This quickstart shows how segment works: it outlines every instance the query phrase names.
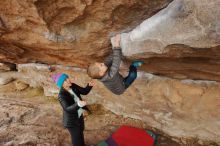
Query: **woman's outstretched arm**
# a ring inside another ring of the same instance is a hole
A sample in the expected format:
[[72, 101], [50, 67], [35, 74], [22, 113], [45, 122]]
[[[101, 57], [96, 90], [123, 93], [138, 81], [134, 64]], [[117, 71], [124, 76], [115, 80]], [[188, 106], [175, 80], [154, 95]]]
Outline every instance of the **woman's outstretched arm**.
[[80, 94], [85, 95], [87, 95], [91, 90], [94, 85], [94, 81], [90, 81], [87, 85], [86, 87], [82, 87], [74, 83], [72, 83], [72, 88], [76, 88]]

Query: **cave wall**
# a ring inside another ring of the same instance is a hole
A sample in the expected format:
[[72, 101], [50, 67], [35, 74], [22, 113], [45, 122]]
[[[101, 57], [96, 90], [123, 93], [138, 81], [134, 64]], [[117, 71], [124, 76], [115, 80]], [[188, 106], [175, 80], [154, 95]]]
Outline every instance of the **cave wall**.
[[[83, 98], [90, 104], [100, 104], [118, 115], [121, 115], [129, 118], [138, 119], [144, 122], [149, 126], [163, 131], [165, 133], [173, 137], [186, 139], [195, 138], [203, 142], [207, 141], [219, 143], [220, 129], [219, 123], [220, 119], [220, 86], [219, 82], [213, 81], [207, 81], [179, 80], [170, 78], [166, 78], [142, 72], [138, 72], [138, 79], [134, 82], [132, 86], [127, 89], [125, 93], [119, 96], [112, 94], [109, 90], [105, 88], [103, 84], [97, 81], [95, 86], [92, 90], [90, 94]], [[19, 72], [8, 72], [0, 73], [0, 79], [3, 78], [12, 77], [28, 84], [32, 87], [42, 87], [45, 95], [57, 99], [58, 89], [50, 77], [53, 74], [63, 72], [68, 74], [72, 78], [74, 82], [84, 87], [90, 80], [84, 69], [74, 68], [68, 68], [64, 66], [56, 66], [54, 71], [50, 71], [48, 66], [39, 64], [22, 64], [17, 67]], [[126, 75], [128, 71], [124, 70], [121, 74]]]
[[147, 1], [131, 0], [113, 0], [109, 1], [101, 0], [49, 0], [9, 0], [5, 1], [1, 0], [0, 5], [0, 61], [18, 63], [37, 62], [55, 64], [63, 64], [83, 67], [87, 66], [89, 62], [101, 59], [110, 52], [110, 43], [109, 39], [112, 34], [120, 30], [130, 30], [147, 18], [151, 16], [168, 4], [172, 0], [151, 0]]
[[173, 0], [168, 6], [144, 21], [131, 31], [127, 33], [123, 33], [121, 44], [124, 55], [131, 59], [144, 59], [146, 64], [143, 69], [148, 72], [180, 79], [188, 79], [186, 78], [194, 79], [211, 80], [220, 81], [220, 67], [219, 69], [220, 53], [220, 1], [216, 0], [212, 0], [208, 1], [204, 0]]
[[[90, 63], [96, 61], [101, 61], [105, 56], [111, 52], [110, 37], [114, 34], [123, 32], [121, 45], [123, 49], [123, 53], [128, 60], [139, 59], [143, 59], [145, 64], [142, 70], [150, 73], [181, 79], [196, 79], [220, 81], [219, 67], [220, 55], [219, 49], [220, 24], [220, 2], [217, 0], [205, 1], [207, 0], [152, 0], [146, 1], [130, 0], [113, 0], [109, 1], [99, 0], [76, 1], [50, 0], [25, 0], [23, 1], [15, 0], [0, 1], [0, 62], [23, 63], [32, 62], [41, 63], [70, 65], [85, 68]], [[130, 62], [125, 59], [125, 63]]]
[[[219, 123], [220, 71], [219, 65], [220, 61], [219, 34], [219, 12], [220, 4], [219, 0], [183, 0], [150, 0], [146, 1], [132, 0], [113, 0], [109, 1], [99, 0], [87, 0], [83, 1], [75, 0], [21, 0], [9, 0], [5, 1], [1, 0], [0, 5], [0, 62], [23, 63], [32, 62], [70, 65], [85, 68], [90, 62], [102, 60], [111, 50], [110, 37], [113, 33], [123, 32], [122, 45], [124, 54], [126, 57], [125, 68], [132, 59], [144, 59], [145, 65], [139, 69], [146, 72], [139, 72], [139, 78], [134, 84], [126, 93], [120, 96], [112, 95], [102, 84], [98, 84], [92, 92], [91, 98], [86, 99], [91, 103], [99, 103], [117, 114], [141, 120], [156, 128], [160, 129], [172, 136], [183, 137], [197, 137], [203, 140], [208, 140], [219, 141], [220, 132]], [[54, 84], [50, 78], [50, 71], [44, 72], [31, 68], [22, 70], [21, 65], [18, 72], [13, 72], [11, 75], [26, 82], [32, 86], [43, 86], [45, 94], [49, 96], [55, 95], [58, 91]], [[77, 83], [84, 85], [89, 80], [84, 70], [74, 70], [66, 72], [78, 78]], [[135, 32], [143, 26], [148, 26], [143, 31], [143, 35], [135, 37], [130, 40], [129, 35]], [[1, 73], [1, 77], [8, 76], [7, 72]], [[171, 78], [156, 76], [151, 74], [159, 75], [163, 75]], [[122, 70], [124, 76], [127, 72]], [[125, 50], [130, 48], [132, 51]], [[165, 7], [170, 3], [169, 7]], [[155, 21], [158, 23], [150, 23]], [[60, 72], [64, 70], [56, 70]]]

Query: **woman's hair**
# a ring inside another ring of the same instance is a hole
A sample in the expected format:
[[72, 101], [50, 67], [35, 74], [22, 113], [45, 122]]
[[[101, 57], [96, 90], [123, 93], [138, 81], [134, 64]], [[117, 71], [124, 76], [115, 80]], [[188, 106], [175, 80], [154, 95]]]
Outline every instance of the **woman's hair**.
[[87, 70], [87, 74], [92, 78], [95, 79], [99, 79], [103, 76], [100, 76], [99, 72], [100, 72], [99, 66], [98, 68], [97, 65], [94, 63], [92, 64], [90, 64]]

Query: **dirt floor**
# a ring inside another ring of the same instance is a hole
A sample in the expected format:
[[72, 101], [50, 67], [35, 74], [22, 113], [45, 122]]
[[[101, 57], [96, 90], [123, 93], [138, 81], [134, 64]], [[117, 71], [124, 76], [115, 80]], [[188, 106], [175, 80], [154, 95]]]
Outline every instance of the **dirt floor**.
[[[0, 87], [0, 145], [3, 146], [53, 146], [70, 146], [70, 138], [68, 132], [63, 128], [62, 123], [62, 112], [61, 107], [55, 97], [45, 97], [43, 94], [43, 90], [39, 88], [34, 88], [28, 87], [22, 91], [16, 87], [15, 81], [11, 83]], [[100, 141], [104, 140], [108, 137], [122, 125], [127, 125], [141, 128], [146, 129], [150, 129], [160, 135], [159, 140], [157, 146], [201, 146], [199, 140], [195, 139], [183, 140], [175, 138], [172, 138], [157, 130], [150, 127], [145, 123], [141, 121], [117, 115], [107, 110], [101, 105], [90, 105], [89, 107], [93, 113], [86, 117], [85, 141], [88, 146], [92, 144], [97, 145]], [[208, 143], [206, 144], [203, 143], [203, 146], [215, 146], [215, 144]]]

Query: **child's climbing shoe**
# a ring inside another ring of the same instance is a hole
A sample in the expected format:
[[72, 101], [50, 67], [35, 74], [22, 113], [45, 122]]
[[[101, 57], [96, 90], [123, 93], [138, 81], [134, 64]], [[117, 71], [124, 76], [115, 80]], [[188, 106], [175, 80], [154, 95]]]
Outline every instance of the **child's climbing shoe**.
[[139, 67], [144, 64], [144, 62], [140, 60], [136, 60], [138, 61], [133, 61], [132, 64], [134, 67]]

